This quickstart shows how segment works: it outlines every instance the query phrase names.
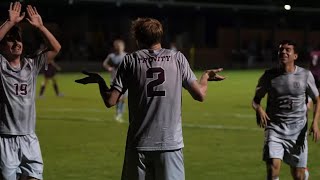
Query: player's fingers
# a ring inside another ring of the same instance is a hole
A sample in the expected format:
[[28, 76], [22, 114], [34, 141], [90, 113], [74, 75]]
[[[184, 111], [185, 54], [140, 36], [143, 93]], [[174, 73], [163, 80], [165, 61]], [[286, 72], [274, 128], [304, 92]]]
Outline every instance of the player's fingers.
[[10, 5], [9, 10], [13, 10], [13, 3], [11, 1]]
[[27, 10], [30, 16], [34, 15], [34, 12], [31, 5], [28, 5], [27, 8]]
[[38, 14], [36, 7], [34, 7], [35, 14]]
[[267, 120], [271, 120], [270, 119], [266, 113], [265, 115]]
[[225, 79], [225, 77], [217, 74], [216, 74], [215, 79], [220, 80], [218, 81], [223, 80]]
[[216, 69], [211, 70], [215, 73], [217, 73], [223, 71], [223, 68], [219, 68], [217, 69]]
[[76, 83], [85, 84], [87, 84], [87, 80], [86, 82], [85, 78], [81, 79], [75, 80]]
[[15, 2], [13, 6], [13, 10], [16, 11], [17, 11], [18, 7], [16, 6], [18, 6], [18, 2]]

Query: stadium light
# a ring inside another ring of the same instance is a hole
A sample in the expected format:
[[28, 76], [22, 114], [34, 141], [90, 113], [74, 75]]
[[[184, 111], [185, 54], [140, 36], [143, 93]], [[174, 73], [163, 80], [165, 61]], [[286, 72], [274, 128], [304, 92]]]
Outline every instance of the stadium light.
[[287, 4], [288, 5], [284, 5], [284, 9], [288, 11], [289, 10], [291, 10], [291, 5]]

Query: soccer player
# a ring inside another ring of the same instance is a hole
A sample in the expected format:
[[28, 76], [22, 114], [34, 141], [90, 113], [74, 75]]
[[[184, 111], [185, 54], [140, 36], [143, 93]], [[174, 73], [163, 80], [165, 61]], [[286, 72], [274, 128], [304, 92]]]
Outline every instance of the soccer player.
[[83, 72], [89, 76], [75, 81], [82, 84], [95, 83], [99, 83], [100, 93], [106, 106], [110, 107], [114, 106], [121, 95], [128, 89], [129, 119], [129, 124], [123, 169], [122, 174], [122, 180], [185, 180], [183, 153], [182, 149], [184, 146], [182, 132], [181, 107], [182, 87], [186, 88], [195, 100], [204, 101], [206, 94], [208, 85], [208, 81], [219, 81], [225, 78], [217, 73], [223, 69], [206, 70], [198, 82], [196, 77], [191, 69], [187, 60], [181, 52], [162, 48], [161, 44], [161, 40], [163, 36], [163, 30], [162, 25], [158, 20], [150, 18], [138, 18], [132, 22], [131, 30], [134, 37], [140, 50], [130, 54], [125, 57], [119, 68], [115, 79], [110, 89], [106, 85], [104, 80], [97, 73]]
[[48, 61], [47, 67], [44, 71], [44, 80], [41, 84], [40, 92], [39, 97], [43, 97], [44, 92], [47, 85], [50, 80], [52, 81], [54, 90], [56, 95], [56, 96], [60, 97], [64, 96], [63, 95], [59, 90], [57, 82], [57, 79], [55, 77], [56, 73], [61, 70], [61, 67], [53, 60], [49, 60], [51, 61]]
[[[305, 172], [307, 165], [308, 146], [307, 143], [307, 101], [308, 95], [313, 100], [316, 109], [310, 130], [310, 134], [313, 134], [313, 140], [316, 142], [319, 138], [319, 131], [318, 124], [320, 103], [319, 98], [319, 93], [313, 76], [310, 71], [301, 67], [295, 65], [298, 55], [296, 44], [290, 40], [285, 40], [280, 42], [278, 52], [279, 66], [265, 71], [258, 83], [252, 104], [257, 116], [257, 122], [260, 127], [265, 128], [265, 141], [263, 157], [267, 167], [267, 180], [278, 180], [282, 161], [288, 164], [291, 168], [291, 173], [294, 180], [304, 180]], [[260, 104], [262, 99], [268, 93], [266, 112]]]
[[43, 162], [38, 139], [35, 133], [36, 110], [35, 109], [36, 78], [42, 66], [46, 63], [47, 59], [53, 59], [55, 55], [59, 52], [61, 47], [59, 43], [43, 24], [42, 20], [35, 7], [28, 5], [26, 9], [28, 16], [27, 21], [41, 33], [48, 44], [47, 50], [39, 53], [34, 58], [26, 58], [22, 56], [23, 48], [22, 36], [20, 30], [16, 25], [24, 19], [26, 13], [21, 13], [21, 6], [20, 2], [10, 3], [9, 14], [9, 18], [0, 27], [0, 118], [0, 179], [5, 180], [30, 179], [28, 180], [42, 179], [43, 167]]
[[[125, 44], [123, 40], [119, 39], [118, 39], [113, 42], [113, 46], [115, 51], [114, 53], [110, 53], [104, 61], [103, 63], [103, 67], [109, 72], [111, 73], [111, 82], [113, 81], [116, 75], [117, 70], [124, 57], [127, 53], [125, 51]], [[115, 117], [116, 121], [123, 122], [123, 120], [122, 118], [125, 107], [125, 102], [127, 98], [127, 92], [120, 97], [116, 105], [116, 115]]]

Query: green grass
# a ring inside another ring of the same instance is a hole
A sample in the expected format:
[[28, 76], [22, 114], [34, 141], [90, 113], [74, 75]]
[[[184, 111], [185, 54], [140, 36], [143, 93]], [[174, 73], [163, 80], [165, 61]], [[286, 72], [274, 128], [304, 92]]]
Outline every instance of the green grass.
[[[221, 74], [227, 76], [226, 81], [210, 83], [207, 97], [204, 103], [195, 102], [185, 90], [183, 94], [183, 129], [185, 145], [184, 151], [186, 179], [191, 180], [209, 180], [213, 179], [236, 180], [250, 180], [265, 179], [265, 166], [262, 160], [263, 130], [256, 127], [254, 113], [251, 107], [251, 101], [257, 81], [263, 71], [259, 70], [244, 70], [242, 71], [226, 71]], [[66, 97], [59, 98], [55, 97], [51, 85], [48, 86], [43, 99], [37, 99], [37, 132], [40, 142], [45, 165], [44, 176], [46, 180], [66, 179], [71, 180], [115, 180], [120, 179], [128, 123], [118, 123], [114, 120], [115, 108], [106, 109], [99, 95], [97, 85], [82, 85], [74, 83], [74, 80], [84, 76], [80, 74], [58, 74], [59, 87]], [[320, 160], [319, 145], [309, 141], [309, 168], [311, 179], [320, 179]], [[280, 179], [285, 180], [291, 179], [288, 166], [283, 163]], [[108, 75], [104, 73], [105, 79], [109, 79]], [[41, 75], [38, 81], [38, 86], [42, 79]], [[125, 118], [129, 117], [126, 112]]]

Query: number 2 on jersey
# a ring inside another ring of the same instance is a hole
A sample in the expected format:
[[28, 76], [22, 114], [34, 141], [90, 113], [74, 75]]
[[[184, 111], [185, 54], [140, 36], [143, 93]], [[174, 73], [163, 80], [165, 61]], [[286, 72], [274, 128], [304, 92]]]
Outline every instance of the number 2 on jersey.
[[165, 91], [158, 91], [154, 90], [154, 86], [155, 87], [162, 84], [165, 80], [165, 75], [164, 70], [160, 67], [155, 67], [153, 68], [149, 68], [146, 72], [147, 78], [154, 78], [154, 74], [155, 76], [156, 74], [157, 78], [151, 81], [147, 84], [147, 95], [148, 97], [161, 96], [165, 96]]
[[15, 85], [14, 83], [15, 89], [16, 92], [14, 93], [18, 96], [19, 95], [27, 95], [27, 84], [20, 84], [16, 83]]

